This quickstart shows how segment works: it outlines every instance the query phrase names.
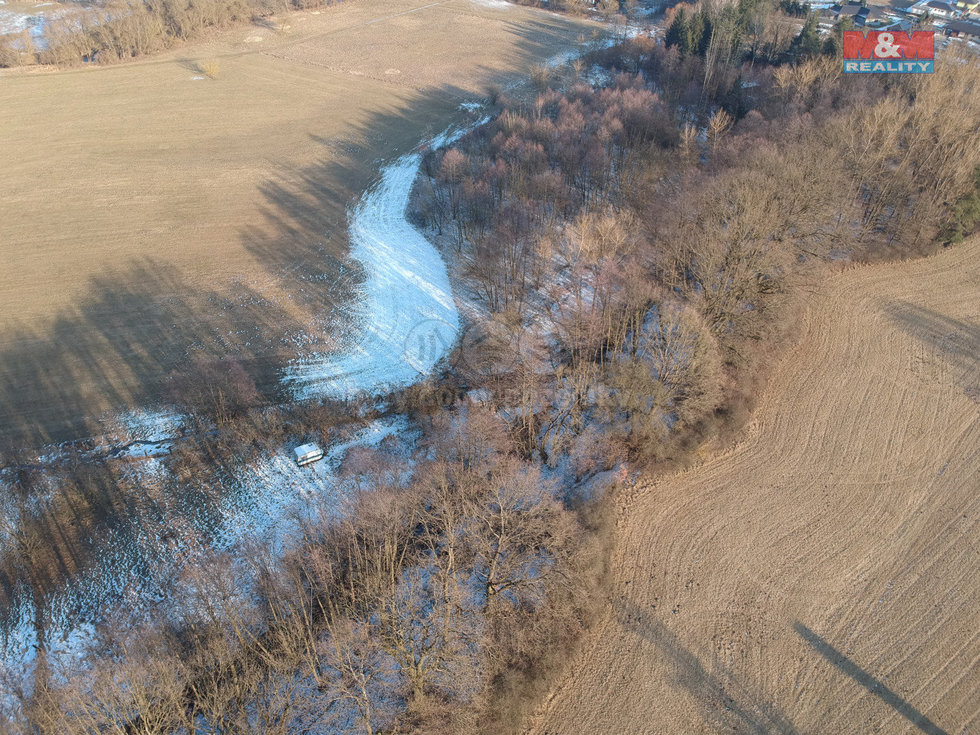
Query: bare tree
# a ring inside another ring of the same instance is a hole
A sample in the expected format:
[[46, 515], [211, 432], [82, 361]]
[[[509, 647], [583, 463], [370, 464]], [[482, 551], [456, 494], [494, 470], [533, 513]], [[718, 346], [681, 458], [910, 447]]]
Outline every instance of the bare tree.
[[329, 677], [323, 684], [329, 704], [324, 720], [341, 728], [346, 723], [359, 722], [364, 735], [371, 735], [390, 726], [400, 709], [396, 695], [397, 677], [393, 659], [381, 650], [368, 625], [345, 619], [329, 620], [318, 651]]

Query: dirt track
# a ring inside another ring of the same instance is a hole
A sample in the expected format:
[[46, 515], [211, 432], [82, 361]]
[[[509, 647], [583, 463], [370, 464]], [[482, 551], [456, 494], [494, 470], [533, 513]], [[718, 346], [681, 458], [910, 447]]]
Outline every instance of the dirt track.
[[613, 733], [959, 733], [980, 732], [980, 371], [980, 240], [924, 260], [850, 270], [826, 282], [809, 299], [799, 342], [778, 365], [742, 444], [698, 468], [637, 489], [620, 513], [614, 582], [605, 618], [593, 631], [528, 729], [534, 734]]

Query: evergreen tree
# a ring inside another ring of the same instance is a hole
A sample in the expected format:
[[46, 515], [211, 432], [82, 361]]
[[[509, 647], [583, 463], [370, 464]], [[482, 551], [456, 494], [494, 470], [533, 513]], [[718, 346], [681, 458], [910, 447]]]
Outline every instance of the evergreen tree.
[[842, 55], [843, 45], [843, 32], [853, 30], [855, 26], [850, 16], [843, 16], [834, 26], [833, 31], [824, 42], [823, 47], [823, 54], [829, 56], [838, 56]]
[[703, 58], [706, 54], [711, 41], [712, 29], [712, 23], [711, 18], [707, 11], [702, 7], [695, 16], [691, 28], [691, 42], [693, 49]]
[[816, 13], [809, 13], [802, 29], [792, 42], [789, 49], [789, 57], [797, 61], [815, 56], [821, 52], [822, 46], [818, 30], [818, 21]]
[[665, 45], [668, 47], [673, 46], [677, 46], [680, 52], [685, 55], [690, 54], [692, 50], [691, 31], [684, 9], [682, 7], [676, 14], [674, 20], [665, 35]]
[[803, 17], [807, 15], [808, 11], [808, 6], [796, 0], [781, 0], [778, 7], [786, 14], [795, 17]]
[[743, 77], [739, 74], [731, 86], [720, 100], [722, 109], [728, 112], [735, 121], [742, 119], [747, 113], [750, 108], [749, 101], [746, 97], [745, 91], [743, 88]]

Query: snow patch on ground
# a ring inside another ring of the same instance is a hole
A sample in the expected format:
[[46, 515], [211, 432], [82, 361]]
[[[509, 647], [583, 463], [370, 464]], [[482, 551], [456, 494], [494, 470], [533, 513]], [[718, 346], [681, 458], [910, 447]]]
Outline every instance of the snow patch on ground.
[[511, 9], [510, 3], [505, 0], [471, 0], [472, 5], [499, 10], [507, 10]]
[[613, 80], [613, 76], [610, 71], [598, 65], [593, 65], [586, 76], [587, 81], [592, 85], [596, 87], [602, 87], [609, 86]]
[[[460, 323], [446, 265], [436, 247], [408, 222], [406, 215], [411, 191], [422, 159], [421, 151], [415, 151], [382, 168], [380, 181], [371, 187], [350, 215], [351, 257], [362, 263], [366, 276], [353, 320], [357, 334], [347, 335], [342, 353], [319, 354], [297, 359], [284, 371], [283, 382], [297, 399], [327, 398], [340, 399], [366, 393], [379, 393], [411, 384], [431, 373], [457, 339]], [[431, 148], [449, 145], [471, 128], [448, 130], [429, 142]], [[486, 123], [486, 117], [475, 125]]]
[[136, 441], [151, 442], [171, 439], [181, 434], [185, 424], [185, 417], [175, 411], [144, 409], [136, 409], [117, 415], [114, 422], [122, 433], [122, 440], [130, 442]]
[[[0, 36], [7, 35], [13, 36], [14, 47], [23, 48], [22, 39], [22, 34], [26, 31], [30, 37], [31, 42], [36, 49], [43, 50], [47, 48], [47, 41], [45, 37], [45, 30], [48, 24], [55, 20], [67, 17], [71, 11], [67, 8], [55, 8], [40, 11], [36, 13], [6, 9], [0, 9]], [[42, 3], [34, 5], [35, 9], [45, 8], [55, 3]]]
[[377, 447], [386, 437], [397, 436], [404, 440], [413, 436], [408, 420], [402, 416], [372, 422], [368, 427], [356, 433], [350, 440], [328, 446], [323, 460], [303, 467], [298, 466], [288, 448], [255, 461], [237, 478], [235, 491], [222, 511], [223, 517], [219, 532], [212, 537], [211, 544], [214, 549], [229, 551], [240, 548], [255, 540], [260, 540], [263, 548], [278, 556], [297, 539], [303, 522], [331, 516], [345, 503], [348, 496], [347, 489], [337, 476], [337, 469], [348, 451], [355, 447]]
[[[69, 671], [84, 667], [86, 655], [95, 638], [95, 626], [106, 621], [106, 615], [134, 620], [169, 617], [175, 622], [188, 613], [184, 572], [214, 554], [227, 554], [232, 560], [249, 560], [257, 547], [274, 561], [300, 541], [305, 523], [332, 518], [345, 506], [351, 490], [338, 471], [347, 452], [353, 447], [376, 447], [389, 436], [400, 440], [399, 455], [410, 456], [418, 436], [407, 418], [400, 416], [373, 421], [346, 440], [330, 445], [322, 461], [300, 468], [291, 457], [289, 446], [262, 455], [238, 468], [223, 483], [225, 492], [214, 503], [198, 502], [193, 491], [186, 493], [183, 502], [172, 499], [138, 527], [107, 530], [103, 556], [95, 564], [46, 601], [44, 613], [48, 661], [54, 668]], [[29, 676], [39, 646], [34, 624], [36, 613], [28, 595], [22, 595], [0, 641], [0, 682]], [[126, 479], [148, 496], [164, 497], [162, 490], [172, 479], [164, 459], [152, 457], [132, 463]], [[251, 570], [243, 563], [236, 584], [244, 597], [252, 593]]]
[[112, 455], [119, 459], [135, 459], [158, 458], [170, 454], [173, 443], [169, 440], [162, 440], [164, 441], [141, 442], [135, 442], [119, 450]]
[[27, 15], [19, 12], [0, 9], [0, 35], [15, 34], [23, 32], [25, 29], [30, 31], [32, 37], [37, 38], [43, 35], [43, 30], [45, 19], [40, 16]]

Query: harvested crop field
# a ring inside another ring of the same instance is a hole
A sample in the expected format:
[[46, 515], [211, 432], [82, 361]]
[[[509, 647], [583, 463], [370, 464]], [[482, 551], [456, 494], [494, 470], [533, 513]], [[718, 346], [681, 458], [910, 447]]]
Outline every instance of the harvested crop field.
[[980, 240], [923, 260], [853, 269], [827, 281], [809, 297], [799, 341], [777, 367], [743, 442], [695, 469], [635, 489], [620, 511], [612, 588], [604, 620], [593, 629], [528, 730], [534, 733], [925, 733], [929, 735], [980, 731], [980, 368]]
[[346, 211], [378, 174], [381, 161], [393, 159], [462, 117], [460, 103], [481, 97], [491, 83], [508, 84], [535, 65], [571, 48], [590, 27], [582, 22], [515, 6], [489, 6], [465, 0], [430, 2], [360, 0], [226, 32], [204, 43], [138, 62], [101, 69], [4, 72], [0, 86], [0, 319], [0, 443], [33, 446], [101, 433], [98, 417], [157, 400], [164, 378], [194, 362], [236, 357], [272, 395], [284, 365], [299, 354], [341, 346], [336, 337], [351, 327], [338, 316], [356, 295], [362, 275], [347, 255]]

